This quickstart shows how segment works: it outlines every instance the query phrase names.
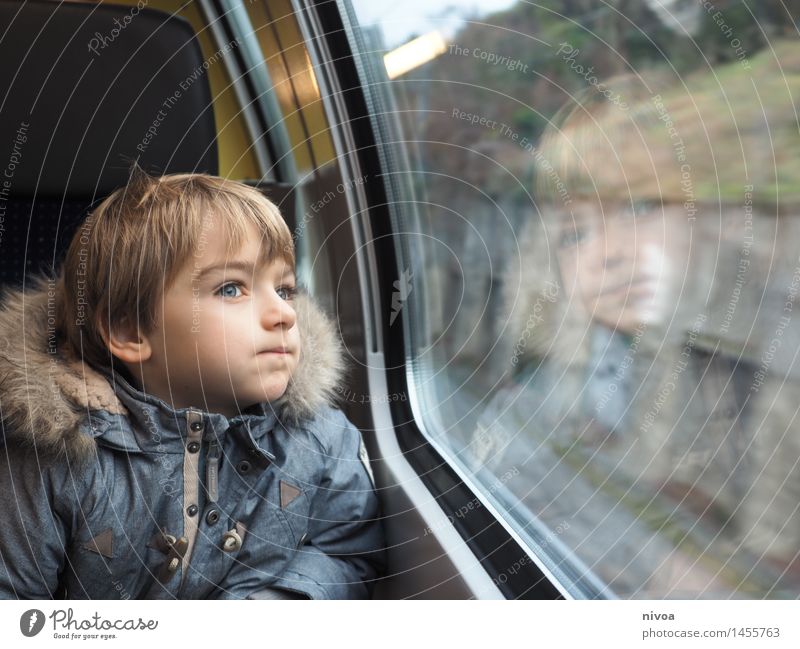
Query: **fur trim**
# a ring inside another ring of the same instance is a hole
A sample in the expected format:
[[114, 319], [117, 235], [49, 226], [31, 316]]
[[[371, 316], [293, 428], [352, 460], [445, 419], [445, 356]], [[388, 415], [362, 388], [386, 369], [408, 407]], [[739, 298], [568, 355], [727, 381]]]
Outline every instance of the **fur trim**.
[[286, 425], [297, 425], [301, 420], [310, 418], [323, 407], [336, 401], [337, 391], [341, 391], [341, 384], [345, 370], [345, 366], [342, 348], [335, 326], [307, 294], [301, 293], [296, 297], [294, 305], [300, 330], [301, 344], [301, 354], [298, 366], [293, 374], [286, 392], [282, 398], [278, 400], [276, 409], [280, 420]]
[[[35, 448], [39, 454], [50, 455], [65, 453], [70, 457], [84, 458], [94, 451], [96, 441], [80, 431], [89, 412], [99, 410], [126, 415], [127, 411], [104, 376], [90, 367], [58, 350], [54, 327], [56, 308], [56, 281], [46, 277], [31, 279], [32, 288], [26, 292], [17, 290], [7, 291], [3, 298], [0, 313], [0, 415], [5, 441]], [[344, 371], [343, 352], [333, 323], [307, 294], [299, 293], [295, 300], [301, 343], [301, 353], [298, 365], [286, 392], [276, 405], [277, 418], [287, 425], [296, 425], [304, 419], [312, 418], [319, 409], [334, 402]]]
[[74, 452], [80, 456], [89, 454], [95, 441], [80, 433], [80, 424], [83, 418], [79, 404], [63, 394], [60, 381], [74, 389], [82, 379], [70, 364], [63, 361], [55, 351], [56, 283], [48, 278], [37, 278], [34, 282], [34, 289], [26, 293], [9, 291], [5, 296], [0, 314], [0, 404], [5, 442], [13, 441], [45, 455]]

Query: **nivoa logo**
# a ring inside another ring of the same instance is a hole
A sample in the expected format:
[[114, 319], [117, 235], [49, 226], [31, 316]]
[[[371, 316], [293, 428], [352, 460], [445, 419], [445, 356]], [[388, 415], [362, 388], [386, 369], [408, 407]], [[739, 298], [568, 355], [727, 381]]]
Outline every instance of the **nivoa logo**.
[[20, 619], [20, 629], [23, 635], [27, 637], [32, 637], [37, 635], [43, 628], [45, 621], [45, 616], [43, 612], [37, 609], [32, 609], [23, 613]]

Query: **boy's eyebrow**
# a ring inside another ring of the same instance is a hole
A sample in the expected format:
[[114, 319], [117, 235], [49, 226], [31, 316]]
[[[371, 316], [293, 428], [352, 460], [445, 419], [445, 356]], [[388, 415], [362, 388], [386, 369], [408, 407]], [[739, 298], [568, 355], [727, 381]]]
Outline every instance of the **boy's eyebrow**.
[[195, 278], [199, 280], [212, 273], [218, 271], [231, 269], [232, 270], [239, 270], [252, 272], [254, 270], [254, 266], [251, 262], [235, 260], [212, 265], [202, 269], [196, 273]]
[[[245, 271], [253, 274], [255, 264], [248, 261], [242, 261], [232, 260], [234, 261], [225, 262], [213, 265], [202, 269], [195, 274], [195, 279], [198, 280], [213, 272], [221, 270], [230, 270], [228, 269]], [[288, 276], [294, 277], [296, 273], [288, 266], [282, 275], [282, 279]]]

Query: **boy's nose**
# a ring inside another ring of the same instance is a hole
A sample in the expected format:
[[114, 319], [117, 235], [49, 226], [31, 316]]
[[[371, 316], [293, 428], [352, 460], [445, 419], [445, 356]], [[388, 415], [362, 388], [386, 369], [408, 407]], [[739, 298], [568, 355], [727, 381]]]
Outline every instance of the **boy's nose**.
[[260, 315], [261, 323], [264, 328], [270, 329], [278, 327], [289, 329], [296, 323], [296, 313], [289, 303], [276, 294], [272, 294], [262, 302]]
[[610, 268], [615, 268], [623, 263], [626, 259], [628, 252], [617, 237], [608, 237], [606, 240], [606, 245], [604, 265]]
[[[636, 239], [634, 234], [629, 231], [624, 229], [617, 224], [610, 224], [606, 229], [604, 242], [605, 248], [605, 257], [604, 264], [611, 268], [615, 268], [621, 265], [628, 265], [632, 263], [639, 243]], [[632, 224], [627, 227], [633, 227]]]

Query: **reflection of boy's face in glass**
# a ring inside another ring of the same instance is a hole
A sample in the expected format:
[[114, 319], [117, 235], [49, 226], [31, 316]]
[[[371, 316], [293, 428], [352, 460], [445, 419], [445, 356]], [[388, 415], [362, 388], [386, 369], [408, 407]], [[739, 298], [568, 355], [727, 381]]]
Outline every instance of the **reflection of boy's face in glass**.
[[667, 311], [667, 287], [685, 268], [685, 256], [688, 251], [687, 222], [681, 206], [656, 203], [601, 203], [580, 202], [573, 210], [574, 222], [567, 218], [557, 231], [556, 244], [560, 269], [565, 289], [580, 301], [594, 320], [621, 331], [631, 332], [641, 323], [651, 324], [659, 321]]

